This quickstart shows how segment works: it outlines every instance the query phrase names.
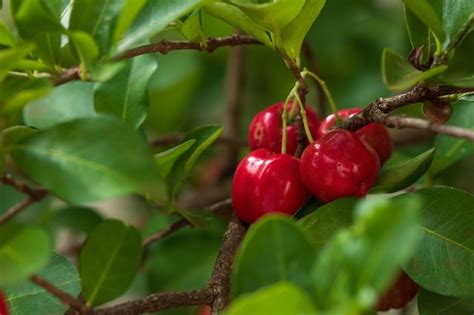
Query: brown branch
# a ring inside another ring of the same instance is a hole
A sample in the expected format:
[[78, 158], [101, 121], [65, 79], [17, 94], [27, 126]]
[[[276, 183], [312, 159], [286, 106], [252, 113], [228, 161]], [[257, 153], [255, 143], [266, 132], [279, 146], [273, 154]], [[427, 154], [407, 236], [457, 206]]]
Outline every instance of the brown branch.
[[68, 82], [81, 79], [81, 70], [79, 66], [78, 66], [73, 67], [68, 69], [65, 69], [54, 82], [54, 86], [58, 86]]
[[4, 224], [9, 221], [17, 215], [22, 211], [35, 202], [36, 200], [31, 197], [30, 197], [25, 198], [25, 199], [13, 206], [4, 213], [0, 218], [0, 225]]
[[49, 282], [45, 279], [38, 275], [33, 275], [30, 277], [30, 281], [41, 287], [50, 293], [61, 301], [65, 305], [73, 308], [81, 313], [86, 313], [91, 310], [84, 304], [80, 302], [69, 294], [61, 290]]
[[[150, 145], [154, 147], [161, 146], [169, 146], [178, 144], [182, 142], [185, 136], [181, 135], [167, 135], [169, 136], [164, 136], [151, 141]], [[235, 138], [234, 137], [220, 136], [215, 142], [216, 144], [220, 144], [228, 146], [233, 146], [238, 147], [247, 146], [248, 144], [246, 140]]]
[[0, 182], [5, 185], [12, 186], [16, 190], [25, 194], [26, 194], [36, 201], [40, 201], [41, 200], [48, 194], [48, 190], [44, 188], [33, 188], [29, 186], [24, 182], [19, 180], [14, 179], [11, 175], [7, 174], [6, 174], [1, 177], [0, 178]]

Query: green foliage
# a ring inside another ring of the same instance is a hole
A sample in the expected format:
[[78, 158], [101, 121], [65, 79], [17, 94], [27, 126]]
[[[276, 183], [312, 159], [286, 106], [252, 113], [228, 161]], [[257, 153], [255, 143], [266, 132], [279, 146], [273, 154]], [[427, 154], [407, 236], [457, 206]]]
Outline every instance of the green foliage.
[[474, 308], [474, 299], [470, 298], [460, 298], [444, 296], [428, 291], [422, 288], [419, 293], [417, 298], [418, 304], [418, 310], [420, 315], [449, 315], [453, 314], [460, 315], [471, 315]]
[[93, 231], [95, 227], [102, 223], [104, 219], [103, 219], [101, 215], [96, 212], [95, 209], [85, 207], [73, 206], [66, 206], [56, 211], [51, 219], [50, 223], [55, 227], [60, 228], [67, 228], [72, 230], [76, 232], [83, 233], [87, 234]]

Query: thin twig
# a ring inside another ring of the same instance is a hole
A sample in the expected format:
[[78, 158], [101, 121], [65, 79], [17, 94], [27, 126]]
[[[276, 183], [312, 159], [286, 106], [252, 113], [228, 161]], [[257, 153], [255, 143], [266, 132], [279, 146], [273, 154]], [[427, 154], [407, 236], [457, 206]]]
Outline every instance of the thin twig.
[[33, 197], [28, 197], [26, 198], [10, 208], [0, 217], [0, 225], [4, 224], [9, 221], [25, 209], [36, 201]]
[[47, 193], [48, 195], [48, 190], [44, 188], [33, 188], [29, 186], [24, 182], [19, 180], [14, 179], [11, 175], [7, 174], [4, 175], [0, 177], [0, 181], [1, 183], [6, 185], [11, 186], [16, 190], [25, 194], [38, 201], [44, 198]]

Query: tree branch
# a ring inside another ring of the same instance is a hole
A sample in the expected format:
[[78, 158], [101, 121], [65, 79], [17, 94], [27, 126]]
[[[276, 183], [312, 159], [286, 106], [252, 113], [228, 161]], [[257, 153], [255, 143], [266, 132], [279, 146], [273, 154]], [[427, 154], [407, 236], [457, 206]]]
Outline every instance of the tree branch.
[[9, 221], [17, 215], [22, 211], [35, 202], [36, 200], [31, 197], [30, 197], [25, 198], [25, 199], [13, 206], [4, 213], [0, 218], [0, 225], [7, 223]]
[[26, 194], [36, 201], [40, 201], [42, 199], [48, 194], [48, 190], [44, 188], [33, 188], [29, 186], [24, 182], [19, 180], [14, 179], [11, 175], [7, 174], [6, 174], [1, 177], [0, 178], [1, 183], [5, 185], [12, 186], [16, 190], [25, 194]]

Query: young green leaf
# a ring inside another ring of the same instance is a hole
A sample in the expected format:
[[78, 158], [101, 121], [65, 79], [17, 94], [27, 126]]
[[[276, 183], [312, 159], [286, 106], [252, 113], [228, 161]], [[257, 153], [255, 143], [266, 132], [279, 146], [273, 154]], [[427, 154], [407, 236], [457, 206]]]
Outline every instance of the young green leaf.
[[474, 196], [456, 189], [440, 186], [402, 195], [395, 198], [401, 200], [415, 196], [421, 200], [420, 208], [421, 218], [418, 228], [422, 235], [422, 239], [410, 263], [406, 265], [405, 271], [421, 286], [431, 291], [448, 296], [474, 296], [474, 270], [469, 263], [460, 263], [472, 261], [474, 257], [474, 231], [471, 227], [474, 223]]
[[107, 81], [97, 85], [95, 91], [94, 102], [97, 112], [101, 112], [111, 114], [117, 117], [136, 128], [140, 127], [146, 117], [148, 109], [148, 96], [147, 89], [150, 78], [155, 71], [157, 67], [156, 59], [152, 56], [148, 55], [142, 55], [134, 58], [127, 62], [127, 66], [118, 72], [114, 77]]
[[76, 31], [72, 32], [67, 32], [71, 42], [71, 46], [73, 49], [73, 53], [80, 63], [81, 65], [82, 76], [84, 77], [89, 69], [90, 69], [99, 56], [99, 49], [96, 42], [93, 37], [89, 34], [81, 31]]
[[114, 29], [113, 38], [113, 44], [117, 43], [127, 31], [132, 24], [135, 19], [146, 4], [148, 0], [126, 0], [126, 1], [118, 17], [116, 25]]
[[51, 80], [44, 78], [38, 79], [34, 79], [19, 77], [7, 77], [0, 86], [0, 102], [2, 105], [0, 108], [0, 116], [3, 114], [9, 114], [17, 112], [23, 108], [23, 106], [30, 102], [49, 94], [53, 87]]
[[432, 68], [424, 72], [417, 69], [407, 61], [390, 49], [385, 49], [382, 58], [382, 72], [385, 85], [393, 91], [402, 91], [410, 88], [417, 84], [418, 82], [426, 80], [435, 76], [443, 72], [448, 68], [444, 65]]
[[271, 215], [260, 220], [251, 226], [244, 240], [236, 257], [235, 266], [233, 273], [232, 290], [235, 296], [239, 296], [243, 294], [253, 292], [263, 287], [274, 284], [280, 281], [290, 281], [304, 287], [308, 286], [308, 279], [307, 275], [311, 267], [314, 257], [314, 250], [311, 244], [305, 235], [291, 219], [280, 215]]
[[48, 234], [41, 228], [33, 226], [24, 227], [13, 222], [0, 226], [0, 287], [15, 285], [24, 280], [30, 275], [41, 270], [48, 262], [51, 246]]
[[436, 150], [433, 148], [407, 161], [404, 161], [398, 164], [383, 169], [378, 177], [376, 182], [370, 192], [373, 193], [385, 192], [389, 193], [398, 191], [408, 187], [417, 181], [422, 176], [426, 173], [431, 165]]
[[158, 170], [161, 176], [164, 177], [168, 176], [173, 166], [177, 159], [191, 148], [196, 141], [195, 139], [191, 139], [176, 146], [165, 151], [159, 153], [155, 155], [155, 161]]
[[404, 0], [405, 6], [409, 8], [421, 21], [431, 29], [440, 42], [444, 42], [446, 35], [442, 26], [443, 25], [441, 8], [443, 0]]
[[259, 290], [253, 294], [241, 297], [235, 300], [224, 313], [226, 315], [255, 315], [268, 314], [277, 315], [300, 314], [318, 314], [315, 309], [309, 296], [302, 290], [291, 283], [283, 282], [279, 282], [271, 286]]
[[32, 46], [27, 45], [27, 46], [4, 49], [0, 51], [0, 84], [4, 79], [8, 73], [19, 61], [31, 51]]
[[[12, 314], [62, 314], [68, 310], [68, 306], [56, 298], [52, 298], [51, 293], [29, 281], [25, 281], [17, 285], [6, 287], [5, 291]], [[51, 257], [45, 268], [41, 270], [38, 274], [60, 290], [69, 294], [74, 297], [77, 297], [81, 291], [79, 273], [72, 263], [65, 258], [53, 252]]]
[[199, 10], [192, 13], [184, 22], [181, 28], [181, 32], [182, 32], [185, 38], [191, 41], [201, 41], [205, 39], [202, 22], [202, 10]]
[[405, 20], [407, 28], [410, 41], [413, 49], [419, 47], [424, 46], [425, 49], [430, 49], [429, 45], [430, 33], [429, 28], [410, 10], [405, 6], [404, 7]]
[[474, 310], [474, 298], [470, 298], [466, 297], [465, 298], [451, 297], [440, 295], [421, 288], [418, 294], [417, 303], [419, 315], [472, 315], [472, 311]]
[[98, 116], [78, 119], [58, 125], [53, 128], [42, 130], [18, 143], [5, 148], [11, 154], [16, 164], [33, 179], [49, 189], [60, 197], [70, 202], [79, 203], [101, 200], [134, 192], [145, 194], [154, 194], [154, 185], [157, 175], [151, 153], [147, 145], [136, 132], [116, 119], [109, 117]]
[[76, 232], [85, 233], [89, 233], [93, 231], [96, 227], [104, 221], [103, 217], [99, 214], [98, 214], [96, 210], [92, 208], [76, 206], [66, 206], [56, 211], [53, 215], [49, 224], [54, 227], [59, 228], [68, 228]]
[[142, 239], [138, 230], [131, 226], [127, 226], [122, 222], [115, 220], [107, 220], [97, 227], [89, 236], [81, 253], [80, 262], [80, 267], [81, 283], [84, 295], [89, 305], [99, 305], [109, 301], [119, 296], [127, 290], [137, 273], [142, 259]]

